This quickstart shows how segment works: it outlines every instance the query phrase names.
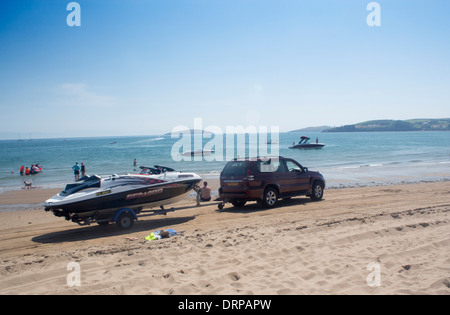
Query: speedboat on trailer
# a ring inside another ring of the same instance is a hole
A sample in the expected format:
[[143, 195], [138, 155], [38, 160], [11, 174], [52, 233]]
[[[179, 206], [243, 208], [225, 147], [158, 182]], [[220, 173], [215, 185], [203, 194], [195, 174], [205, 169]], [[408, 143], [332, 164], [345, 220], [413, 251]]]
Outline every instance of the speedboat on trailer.
[[55, 216], [62, 217], [77, 223], [95, 221], [99, 222], [107, 222], [121, 209], [131, 210], [138, 215], [143, 208], [162, 207], [175, 202], [183, 198], [201, 181], [201, 177], [194, 173], [187, 173], [174, 171], [153, 175], [116, 175], [101, 177], [96, 175], [83, 177], [73, 184], [67, 184], [64, 190], [46, 201], [44, 205], [46, 211], [52, 211]]
[[155, 175], [164, 173], [169, 172], [177, 172], [173, 169], [168, 167], [158, 165], [154, 165], [154, 167], [140, 166], [141, 171], [140, 174], [151, 175]]

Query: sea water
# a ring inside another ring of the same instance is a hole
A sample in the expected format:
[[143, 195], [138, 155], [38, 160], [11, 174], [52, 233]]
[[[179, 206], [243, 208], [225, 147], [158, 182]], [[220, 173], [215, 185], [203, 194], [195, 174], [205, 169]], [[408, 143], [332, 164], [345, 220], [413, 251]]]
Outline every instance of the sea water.
[[[74, 181], [72, 166], [77, 162], [86, 164], [86, 174], [109, 175], [113, 174], [140, 173], [139, 166], [163, 165], [177, 170], [197, 173], [207, 180], [219, 178], [220, 173], [227, 161], [225, 152], [220, 157], [220, 152], [216, 152], [216, 158], [207, 162], [204, 157], [199, 161], [184, 161], [176, 162], [172, 154], [172, 148], [179, 138], [173, 138], [169, 135], [149, 136], [81, 138], [56, 139], [0, 140], [0, 193], [6, 190], [22, 188], [24, 180], [31, 180], [34, 187], [51, 188], [62, 188], [66, 184]], [[292, 158], [311, 170], [320, 171], [326, 178], [328, 187], [359, 186], [424, 181], [438, 181], [450, 179], [450, 132], [373, 132], [371, 133], [309, 133], [304, 135], [311, 137], [311, 143], [317, 141], [326, 145], [321, 149], [310, 150], [288, 149], [294, 142], [298, 142], [302, 133], [280, 133], [277, 146], [281, 156]], [[236, 136], [234, 143], [229, 143], [223, 138], [223, 149], [238, 151], [237, 147], [244, 146], [248, 152], [255, 152], [251, 149], [259, 146], [267, 139], [248, 136], [240, 144]], [[21, 165], [30, 167], [37, 163], [43, 167], [43, 173], [27, 176], [20, 176], [19, 169]], [[202, 145], [207, 144], [211, 139], [205, 138]], [[132, 166], [135, 158], [139, 167]], [[268, 139], [275, 137], [269, 133]], [[272, 147], [268, 144], [268, 153]]]

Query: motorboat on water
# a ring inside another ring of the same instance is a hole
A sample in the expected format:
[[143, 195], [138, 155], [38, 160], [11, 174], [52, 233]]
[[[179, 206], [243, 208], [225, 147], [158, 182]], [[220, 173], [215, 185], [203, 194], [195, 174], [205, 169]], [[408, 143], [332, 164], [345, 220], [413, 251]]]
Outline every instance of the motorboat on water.
[[214, 153], [215, 153], [215, 150], [199, 149], [197, 150], [191, 151], [187, 151], [182, 153], [183, 156], [209, 156]]
[[317, 143], [311, 143], [309, 142], [310, 138], [305, 136], [301, 136], [299, 143], [295, 144], [295, 143], [291, 146], [288, 148], [293, 149], [319, 149], [325, 146], [326, 145], [321, 143], [315, 142]]
[[140, 213], [143, 208], [162, 207], [175, 202], [185, 197], [201, 181], [201, 177], [194, 173], [188, 173], [176, 171], [169, 171], [158, 174], [141, 175], [134, 174], [103, 176], [84, 176], [74, 183], [66, 185], [64, 190], [47, 200], [44, 204], [46, 211], [52, 211], [55, 216], [62, 217], [77, 223], [95, 221], [100, 222], [104, 221], [108, 222], [119, 210], [127, 209], [136, 214]]

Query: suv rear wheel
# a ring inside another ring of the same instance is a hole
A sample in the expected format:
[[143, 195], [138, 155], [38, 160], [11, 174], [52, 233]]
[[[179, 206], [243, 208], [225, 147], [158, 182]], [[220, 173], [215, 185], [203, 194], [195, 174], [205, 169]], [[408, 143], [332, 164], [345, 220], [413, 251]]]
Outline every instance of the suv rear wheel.
[[269, 208], [274, 207], [278, 200], [278, 193], [276, 189], [271, 187], [269, 187], [264, 191], [263, 200], [262, 199], [263, 206]]

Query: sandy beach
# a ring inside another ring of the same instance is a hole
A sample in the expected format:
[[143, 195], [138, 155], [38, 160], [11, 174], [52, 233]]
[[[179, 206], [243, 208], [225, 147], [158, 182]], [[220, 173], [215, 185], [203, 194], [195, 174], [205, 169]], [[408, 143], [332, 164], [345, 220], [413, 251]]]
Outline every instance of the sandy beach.
[[[0, 195], [0, 203], [4, 205], [29, 204], [26, 210], [0, 213], [0, 294], [238, 294], [450, 294], [450, 182], [427, 183], [325, 190], [324, 201], [312, 203], [306, 196], [281, 201], [277, 209], [260, 209], [255, 202], [242, 209], [235, 209], [228, 203], [222, 212], [217, 210], [217, 202], [207, 202], [196, 208], [194, 200], [186, 200], [174, 205], [177, 211], [162, 215], [140, 218], [131, 230], [122, 231], [111, 225], [104, 227], [94, 225], [82, 227], [46, 212], [38, 205], [52, 195], [54, 190], [39, 190], [6, 192]], [[178, 235], [156, 241], [145, 241], [145, 237], [153, 231], [174, 229]], [[70, 286], [68, 280], [74, 262], [79, 267], [80, 281], [79, 286]], [[215, 181], [212, 188], [218, 189]]]

